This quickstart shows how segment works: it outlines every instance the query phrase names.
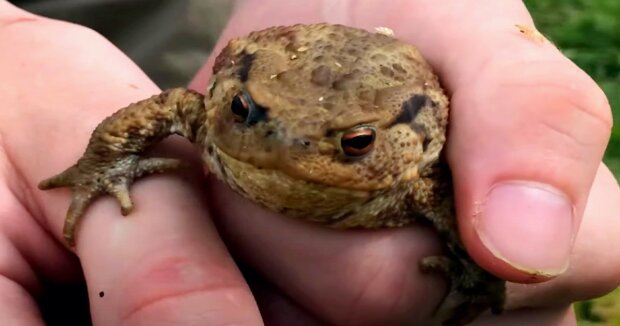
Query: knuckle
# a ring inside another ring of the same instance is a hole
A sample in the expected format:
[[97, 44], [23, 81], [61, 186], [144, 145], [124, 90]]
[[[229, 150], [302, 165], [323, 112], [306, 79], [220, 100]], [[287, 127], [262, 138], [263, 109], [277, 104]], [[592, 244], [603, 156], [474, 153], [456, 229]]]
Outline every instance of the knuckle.
[[532, 136], [539, 140], [541, 135], [557, 138], [554, 144], [563, 143], [581, 148], [586, 147], [590, 149], [602, 152], [610, 136], [612, 127], [612, 117], [610, 105], [602, 89], [584, 72], [566, 58], [561, 57], [550, 60], [518, 60], [507, 63], [495, 63], [490, 64], [485, 75], [501, 82], [496, 82], [495, 95], [496, 100], [509, 95], [515, 110], [521, 111], [518, 115], [522, 121], [522, 126], [526, 123], [531, 126], [534, 131]]
[[611, 133], [612, 123], [611, 108], [603, 92], [585, 73], [578, 71], [572, 79], [563, 79], [551, 81], [549, 89], [546, 93], [547, 101], [550, 105], [541, 105], [542, 115], [539, 120], [541, 124], [547, 128], [565, 136], [569, 142], [582, 148], [597, 149], [602, 153]]
[[577, 70], [574, 83], [568, 84], [564, 82], [557, 86], [565, 93], [573, 108], [582, 112], [595, 122], [599, 123], [602, 131], [609, 133], [613, 125], [611, 109], [610, 105], [605, 94], [599, 86], [584, 72], [575, 67]]
[[[161, 253], [162, 257], [147, 258], [139, 262], [130, 274], [126, 275], [119, 285], [124, 293], [129, 293], [122, 298], [121, 304], [123, 308], [120, 315], [124, 322], [148, 319], [153, 314], [160, 314], [162, 309], [166, 311], [170, 311], [162, 307], [173, 307], [182, 302], [190, 304], [196, 300], [203, 302], [218, 302], [219, 307], [225, 310], [234, 303], [230, 301], [234, 298], [245, 298], [248, 294], [246, 284], [233, 273], [228, 270], [228, 266], [216, 266], [205, 260], [183, 255], [175, 255], [171, 253]], [[213, 307], [215, 314], [217, 309]]]

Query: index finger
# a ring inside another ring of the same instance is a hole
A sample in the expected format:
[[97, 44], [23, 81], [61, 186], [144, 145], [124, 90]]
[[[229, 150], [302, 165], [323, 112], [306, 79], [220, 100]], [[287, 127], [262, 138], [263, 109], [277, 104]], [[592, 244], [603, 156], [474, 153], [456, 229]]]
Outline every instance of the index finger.
[[[127, 218], [122, 218], [117, 205], [109, 200], [97, 201], [81, 224], [76, 251], [80, 259], [88, 285], [93, 322], [97, 324], [145, 323], [150, 324], [187, 324], [260, 323], [260, 316], [250, 291], [208, 219], [198, 175], [203, 170], [196, 166], [195, 172], [188, 172], [182, 179], [168, 176], [155, 177], [135, 185], [134, 197], [139, 208]], [[39, 213], [41, 222], [60, 242], [62, 225], [69, 200], [67, 191], [41, 192], [35, 189], [38, 181], [61, 170], [75, 161], [83, 150], [91, 131], [101, 119], [122, 107], [159, 91], [155, 85], [129, 60], [100, 36], [85, 28], [32, 16], [3, 30], [3, 40], [11, 44], [11, 52], [3, 52], [0, 57], [3, 85], [10, 85], [3, 93], [3, 106], [9, 107], [3, 113], [2, 133], [11, 136], [2, 139], [32, 196], [31, 211]], [[183, 156], [189, 146], [175, 144]]]

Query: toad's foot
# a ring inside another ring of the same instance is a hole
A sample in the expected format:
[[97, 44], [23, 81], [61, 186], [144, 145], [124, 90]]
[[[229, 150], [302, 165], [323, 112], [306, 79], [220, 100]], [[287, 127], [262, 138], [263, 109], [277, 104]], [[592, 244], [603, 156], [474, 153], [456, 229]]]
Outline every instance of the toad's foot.
[[202, 95], [190, 90], [180, 88], [169, 90], [145, 100], [130, 105], [104, 120], [94, 131], [84, 154], [77, 163], [63, 172], [40, 183], [38, 188], [43, 189], [70, 187], [72, 191], [72, 199], [65, 221], [63, 235], [70, 246], [74, 246], [76, 228], [80, 218], [90, 203], [97, 197], [104, 194], [109, 194], [115, 197], [119, 203], [123, 215], [129, 214], [133, 206], [129, 192], [129, 187], [135, 179], [148, 174], [168, 171], [179, 167], [181, 162], [175, 159], [157, 158], [143, 158], [142, 153], [145, 149], [171, 134], [178, 134], [194, 141], [204, 123], [205, 118], [204, 99]]
[[424, 258], [421, 263], [421, 269], [425, 272], [438, 272], [443, 274], [450, 279], [450, 287], [449, 292], [434, 314], [441, 318], [449, 318], [443, 321], [443, 325], [455, 326], [468, 324], [489, 308], [493, 314], [499, 314], [503, 310], [505, 287], [505, 282], [493, 276], [468, 260], [454, 260], [446, 256], [434, 256]]
[[181, 164], [181, 160], [161, 158], [142, 158], [137, 155], [128, 155], [109, 162], [88, 162], [93, 159], [89, 157], [82, 158], [78, 163], [59, 174], [43, 181], [39, 185], [40, 189], [49, 189], [61, 187], [70, 187], [72, 191], [72, 199], [66, 217], [63, 230], [63, 236], [71, 247], [75, 244], [75, 232], [79, 219], [93, 199], [101, 195], [106, 194], [114, 196], [120, 205], [122, 214], [127, 216], [134, 207], [129, 192], [129, 187], [135, 179], [147, 174], [164, 172], [178, 168]]

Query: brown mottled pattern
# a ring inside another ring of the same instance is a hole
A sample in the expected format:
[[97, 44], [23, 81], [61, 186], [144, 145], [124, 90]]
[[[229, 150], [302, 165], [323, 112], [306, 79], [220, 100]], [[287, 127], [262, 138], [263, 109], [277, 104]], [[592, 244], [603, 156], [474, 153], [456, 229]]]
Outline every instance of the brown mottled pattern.
[[[319, 223], [336, 228], [360, 228], [401, 227], [416, 221], [425, 221], [433, 226], [445, 242], [448, 252], [446, 256], [426, 258], [421, 265], [424, 270], [443, 272], [451, 281], [450, 293], [436, 313], [446, 319], [446, 325], [464, 325], [489, 308], [498, 313], [504, 303], [504, 283], [482, 270], [469, 258], [460, 241], [457, 231], [450, 173], [441, 155], [448, 121], [448, 102], [437, 77], [416, 48], [393, 37], [338, 25], [316, 24], [276, 27], [252, 33], [246, 37], [231, 40], [215, 61], [211, 86], [204, 101], [199, 94], [183, 89], [170, 90], [152, 98], [129, 106], [105, 120], [94, 132], [84, 156], [71, 169], [41, 183], [43, 189], [69, 185], [74, 192], [72, 205], [67, 218], [65, 236], [71, 242], [77, 220], [94, 197], [106, 193], [116, 196], [125, 214], [131, 209], [128, 188], [135, 178], [143, 174], [163, 171], [179, 165], [175, 159], [144, 159], [140, 154], [147, 147], [174, 132], [196, 143], [209, 170], [247, 198], [284, 215]], [[373, 147], [365, 155], [355, 156], [342, 150], [341, 139], [350, 140], [356, 127], [374, 131]], [[232, 100], [241, 94], [248, 100], [247, 117], [241, 117], [231, 109]]]

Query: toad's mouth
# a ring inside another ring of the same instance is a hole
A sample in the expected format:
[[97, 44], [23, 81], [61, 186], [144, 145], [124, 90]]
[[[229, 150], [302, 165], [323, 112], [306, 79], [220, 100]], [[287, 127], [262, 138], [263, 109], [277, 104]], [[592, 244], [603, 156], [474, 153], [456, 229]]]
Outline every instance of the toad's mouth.
[[306, 220], [339, 227], [338, 224], [353, 217], [359, 209], [368, 203], [379, 194], [378, 192], [338, 187], [299, 178], [277, 169], [262, 169], [229, 155], [215, 147], [205, 161], [210, 172], [215, 174], [237, 192], [249, 199], [276, 212]]
[[235, 191], [253, 202], [280, 214], [299, 219], [322, 224], [336, 229], [351, 228], [373, 228], [392, 227], [409, 223], [410, 219], [403, 217], [403, 210], [399, 203], [404, 203], [402, 189], [394, 188], [371, 191], [331, 186], [327, 184], [309, 181], [291, 176], [279, 170], [259, 168], [249, 163], [239, 160], [219, 149], [213, 148], [210, 155], [205, 158], [210, 172], [215, 174]]
[[392, 186], [394, 179], [390, 176], [386, 178], [368, 179], [362, 178], [358, 172], [343, 164], [333, 163], [313, 168], [313, 165], [293, 160], [285, 154], [253, 155], [239, 151], [227, 151], [224, 147], [211, 144], [211, 150], [206, 151], [203, 155], [206, 161], [218, 166], [209, 166], [210, 170], [214, 168], [226, 173], [265, 174], [271, 174], [276, 179], [287, 179], [301, 183], [312, 184], [317, 187], [328, 187], [344, 191], [364, 193], [366, 197], [369, 193], [384, 190]]

